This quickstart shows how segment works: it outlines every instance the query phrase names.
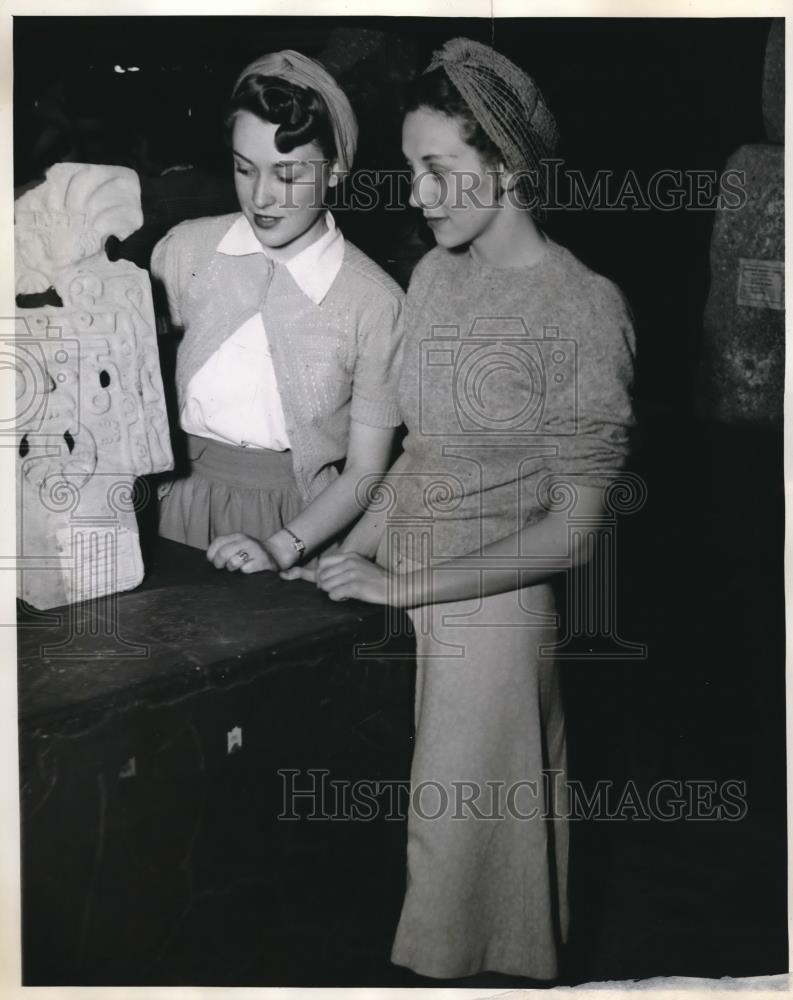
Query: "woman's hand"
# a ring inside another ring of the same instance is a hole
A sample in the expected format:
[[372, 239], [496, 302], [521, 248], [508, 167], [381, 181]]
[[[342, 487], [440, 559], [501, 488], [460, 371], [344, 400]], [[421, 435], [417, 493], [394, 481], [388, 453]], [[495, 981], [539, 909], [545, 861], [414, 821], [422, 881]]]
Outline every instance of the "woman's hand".
[[371, 603], [384, 605], [396, 603], [395, 596], [394, 578], [375, 563], [355, 553], [324, 555], [319, 562], [317, 574], [317, 584], [333, 601], [341, 601], [353, 598]]
[[[310, 566], [304, 566], [296, 565], [280, 572], [280, 577], [285, 580], [291, 581], [296, 580], [303, 580], [319, 585], [317, 577], [318, 568], [318, 564], [315, 559]], [[337, 554], [341, 549], [341, 543], [335, 542], [326, 548], [321, 558], [325, 558], [332, 554]]]
[[282, 579], [290, 581], [299, 580], [303, 580], [313, 583], [317, 583], [317, 571], [315, 566], [307, 567], [295, 566], [282, 571], [278, 574]]
[[210, 545], [206, 554], [208, 559], [218, 569], [224, 568], [229, 571], [241, 570], [245, 574], [268, 570], [275, 570], [279, 568], [260, 542], [244, 534], [236, 533], [217, 537]]

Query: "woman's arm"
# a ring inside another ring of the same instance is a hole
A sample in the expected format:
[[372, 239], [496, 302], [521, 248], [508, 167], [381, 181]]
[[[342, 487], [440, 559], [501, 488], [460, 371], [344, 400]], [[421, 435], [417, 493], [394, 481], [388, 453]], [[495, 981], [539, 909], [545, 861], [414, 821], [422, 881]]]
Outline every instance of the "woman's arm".
[[247, 573], [265, 569], [281, 569], [289, 580], [302, 577], [306, 571], [296, 565], [302, 556], [295, 546], [295, 536], [304, 544], [306, 556], [344, 530], [362, 514], [374, 482], [385, 473], [392, 451], [396, 427], [383, 425], [398, 422], [399, 416], [395, 385], [399, 371], [403, 330], [401, 319], [402, 293], [394, 283], [389, 292], [387, 276], [383, 275], [386, 284], [377, 283], [377, 291], [370, 288], [362, 295], [355, 321], [357, 355], [351, 383], [350, 428], [344, 472], [303, 511], [281, 530], [260, 543], [239, 534], [216, 539], [208, 549], [207, 556], [217, 568], [240, 569]]
[[[374, 501], [367, 509], [364, 514], [341, 543], [340, 553], [357, 553], [371, 560], [375, 557], [379, 544], [386, 527], [388, 514], [388, 507], [382, 508], [377, 502], [375, 483], [365, 492]], [[407, 455], [402, 451], [389, 470], [388, 474], [397, 473], [406, 463]]]
[[[368, 497], [373, 501], [360, 519], [356, 522], [339, 547], [338, 553], [355, 553], [367, 559], [374, 559], [387, 523], [388, 510], [380, 508], [377, 498], [377, 482], [372, 476], [367, 483], [367, 488], [360, 491], [363, 495], [361, 499]], [[313, 583], [317, 582], [317, 567], [294, 566], [281, 573], [282, 578], [292, 580], [303, 579]], [[405, 463], [406, 456], [402, 452], [390, 469], [388, 474], [398, 471]]]
[[[348, 454], [342, 474], [330, 485], [302, 512], [285, 526], [305, 543], [307, 555], [344, 529], [362, 513], [362, 503], [376, 477], [383, 475], [387, 469], [396, 429], [375, 427], [351, 420]], [[299, 560], [288, 531], [280, 530], [265, 541], [265, 547], [283, 569], [289, 568]]]
[[[569, 518], [567, 513], [549, 513], [543, 520], [492, 543], [471, 554], [401, 575], [390, 573], [354, 553], [328, 555], [320, 561], [317, 583], [334, 601], [355, 598], [373, 603], [407, 607], [472, 599], [518, 589], [545, 581], [560, 571], [584, 564], [591, 553], [580, 548], [570, 552]], [[576, 516], [595, 517], [603, 511], [603, 490], [595, 487], [578, 487]]]
[[[396, 429], [370, 426], [351, 419], [348, 452], [344, 470], [312, 503], [286, 526], [265, 540], [258, 541], [241, 534], [225, 535], [214, 540], [207, 552], [207, 557], [217, 568], [240, 569], [245, 573], [276, 569], [285, 570], [295, 565], [301, 557], [294, 544], [293, 534], [304, 543], [306, 556], [344, 529], [362, 513], [360, 484], [365, 478], [367, 483], [386, 472]], [[242, 551], [248, 556], [243, 562], [239, 557]]]

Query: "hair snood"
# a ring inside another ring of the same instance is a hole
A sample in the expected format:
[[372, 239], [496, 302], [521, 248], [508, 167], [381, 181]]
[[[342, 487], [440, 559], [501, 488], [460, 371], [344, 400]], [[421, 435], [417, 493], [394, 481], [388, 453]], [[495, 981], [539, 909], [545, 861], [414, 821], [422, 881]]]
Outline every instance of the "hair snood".
[[239, 75], [234, 85], [231, 97], [235, 97], [246, 79], [252, 76], [263, 76], [280, 79], [304, 89], [313, 91], [321, 97], [327, 107], [337, 153], [339, 170], [346, 173], [351, 169], [357, 143], [358, 129], [355, 115], [347, 97], [331, 75], [317, 62], [293, 50], [284, 50], [263, 56], [249, 64]]
[[458, 91], [485, 133], [500, 151], [505, 167], [511, 172], [536, 171], [538, 189], [544, 190], [540, 167], [542, 161], [554, 157], [559, 139], [557, 124], [539, 89], [531, 77], [507, 58], [486, 45], [464, 38], [455, 38], [445, 43], [443, 47], [435, 52], [425, 74], [441, 68]]

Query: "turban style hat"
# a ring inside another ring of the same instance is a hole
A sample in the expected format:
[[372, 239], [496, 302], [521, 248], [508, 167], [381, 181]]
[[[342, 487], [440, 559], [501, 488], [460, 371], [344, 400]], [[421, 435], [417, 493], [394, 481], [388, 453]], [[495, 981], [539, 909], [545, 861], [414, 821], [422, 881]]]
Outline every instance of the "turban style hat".
[[355, 153], [358, 131], [355, 115], [347, 97], [331, 75], [317, 62], [292, 49], [265, 55], [255, 60], [244, 69], [236, 80], [232, 93], [233, 98], [245, 78], [255, 75], [260, 75], [278, 78], [305, 89], [313, 90], [323, 99], [328, 110], [334, 138], [340, 171], [348, 172], [351, 168]]
[[454, 38], [436, 51], [425, 73], [442, 69], [468, 106], [483, 130], [501, 153], [506, 168], [510, 171], [538, 170], [541, 162], [554, 156], [559, 138], [556, 122], [536, 84], [526, 73], [507, 58], [486, 45], [464, 38]]

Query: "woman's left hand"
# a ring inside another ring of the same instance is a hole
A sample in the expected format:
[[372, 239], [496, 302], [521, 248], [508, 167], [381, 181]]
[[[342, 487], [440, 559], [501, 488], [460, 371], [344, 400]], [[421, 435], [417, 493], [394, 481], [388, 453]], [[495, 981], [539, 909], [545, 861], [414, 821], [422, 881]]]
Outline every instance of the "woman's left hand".
[[235, 533], [217, 537], [210, 545], [206, 554], [208, 559], [217, 568], [232, 571], [240, 570], [247, 574], [265, 570], [279, 570], [277, 566], [259, 541], [243, 534]]
[[283, 579], [288, 581], [303, 580], [312, 583], [316, 583], [316, 569], [314, 566], [304, 567], [297, 565], [286, 570], [280, 571], [279, 576]]
[[[319, 586], [317, 578], [318, 566], [318, 560], [312, 560], [312, 563], [308, 566], [295, 565], [288, 569], [282, 571], [278, 574], [282, 579], [290, 581], [297, 580], [303, 580], [315, 584]], [[321, 558], [326, 558], [330, 555], [339, 553], [341, 547], [340, 543], [336, 542], [330, 545], [324, 552]]]
[[355, 553], [325, 555], [320, 559], [317, 573], [317, 584], [333, 601], [342, 601], [351, 598], [382, 605], [394, 603], [393, 577], [373, 562]]

